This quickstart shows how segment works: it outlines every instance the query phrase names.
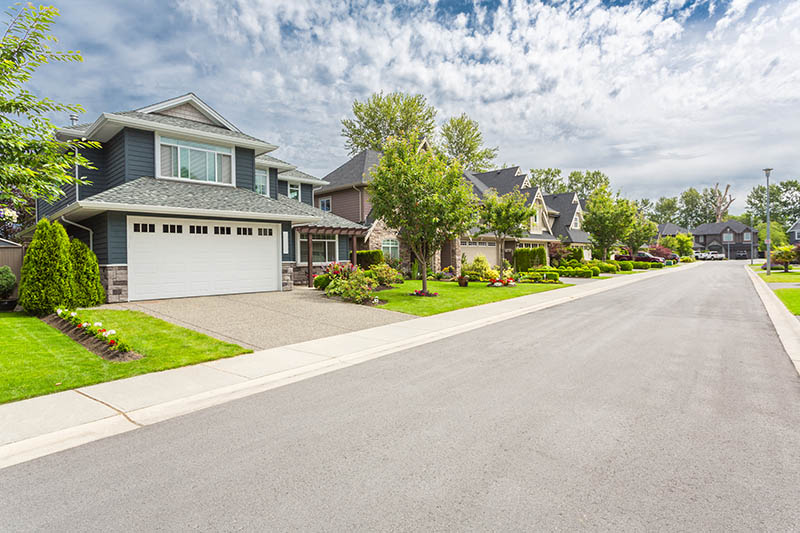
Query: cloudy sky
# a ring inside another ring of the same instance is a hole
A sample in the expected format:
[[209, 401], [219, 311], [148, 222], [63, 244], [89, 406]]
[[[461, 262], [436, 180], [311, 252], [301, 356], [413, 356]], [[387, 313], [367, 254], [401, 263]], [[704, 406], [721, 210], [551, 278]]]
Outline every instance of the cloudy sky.
[[412, 2], [397, 4], [379, 2], [324, 0], [209, 0], [55, 1], [62, 13], [55, 30], [61, 48], [82, 51], [85, 63], [45, 67], [37, 75], [34, 88], [42, 94], [85, 106], [87, 121], [104, 111], [130, 110], [192, 90], [243, 130], [282, 147], [273, 154], [297, 165], [320, 177], [347, 160], [339, 122], [350, 113], [351, 102], [381, 90], [423, 93], [439, 111], [439, 122], [465, 111], [480, 123], [487, 144], [501, 148], [498, 163], [518, 164], [524, 168], [601, 169], [612, 177], [612, 183], [630, 197], [673, 195], [687, 187], [731, 183], [738, 198], [733, 211], [742, 211], [747, 191], [762, 178], [761, 167], [774, 166], [777, 179], [800, 176], [800, 1], [702, 0], [666, 0], [650, 2]]

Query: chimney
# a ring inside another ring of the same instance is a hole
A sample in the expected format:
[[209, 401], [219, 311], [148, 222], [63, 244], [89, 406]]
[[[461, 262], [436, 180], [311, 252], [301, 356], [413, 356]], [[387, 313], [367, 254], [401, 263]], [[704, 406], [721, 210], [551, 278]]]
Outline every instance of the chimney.
[[71, 125], [73, 125], [73, 126], [77, 124], [79, 119], [78, 115], [73, 113], [74, 114], [70, 114], [69, 118], [70, 118]]

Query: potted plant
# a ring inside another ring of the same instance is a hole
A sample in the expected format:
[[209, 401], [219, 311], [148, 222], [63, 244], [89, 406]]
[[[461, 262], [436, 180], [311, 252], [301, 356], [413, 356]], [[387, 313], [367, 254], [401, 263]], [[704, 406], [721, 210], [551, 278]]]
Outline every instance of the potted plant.
[[9, 299], [15, 288], [16, 284], [16, 277], [9, 266], [2, 266], [0, 269], [0, 311], [13, 311], [17, 303], [17, 299]]
[[469, 280], [469, 276], [463, 275], [463, 274], [458, 276], [457, 280], [460, 287], [467, 287], [468, 285]]

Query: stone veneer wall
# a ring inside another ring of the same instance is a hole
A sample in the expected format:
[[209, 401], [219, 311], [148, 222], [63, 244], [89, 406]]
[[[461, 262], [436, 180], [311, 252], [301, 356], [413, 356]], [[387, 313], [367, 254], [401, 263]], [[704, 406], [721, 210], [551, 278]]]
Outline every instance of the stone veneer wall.
[[293, 273], [294, 269], [292, 264], [282, 264], [282, 291], [291, 291], [294, 285], [293, 280]]
[[[293, 281], [294, 285], [303, 286], [307, 286], [308, 280], [308, 269], [307, 265], [296, 265], [293, 269]], [[312, 267], [313, 275], [318, 275], [324, 273], [324, 266], [315, 265]], [[341, 263], [350, 263], [348, 261]]]
[[[383, 222], [379, 220], [375, 224], [370, 233], [369, 238], [364, 242], [365, 249], [380, 250], [384, 239], [397, 239], [400, 244], [400, 254], [401, 266], [400, 270], [407, 273], [411, 271], [412, 266], [414, 259], [412, 251], [403, 241], [399, 239], [396, 231], [386, 226]], [[441, 252], [437, 251], [433, 259], [433, 268], [437, 271], [441, 269]]]
[[106, 291], [107, 303], [128, 302], [128, 269], [127, 265], [99, 265], [101, 283]]

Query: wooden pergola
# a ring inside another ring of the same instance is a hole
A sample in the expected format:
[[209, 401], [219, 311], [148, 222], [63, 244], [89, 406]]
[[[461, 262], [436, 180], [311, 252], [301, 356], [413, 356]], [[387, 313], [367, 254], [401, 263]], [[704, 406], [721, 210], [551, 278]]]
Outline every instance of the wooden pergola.
[[367, 228], [349, 228], [316, 226], [298, 226], [293, 228], [301, 234], [307, 234], [307, 257], [308, 279], [308, 287], [313, 287], [313, 235], [344, 235], [350, 237], [351, 264], [357, 265], [357, 238], [367, 235]]

